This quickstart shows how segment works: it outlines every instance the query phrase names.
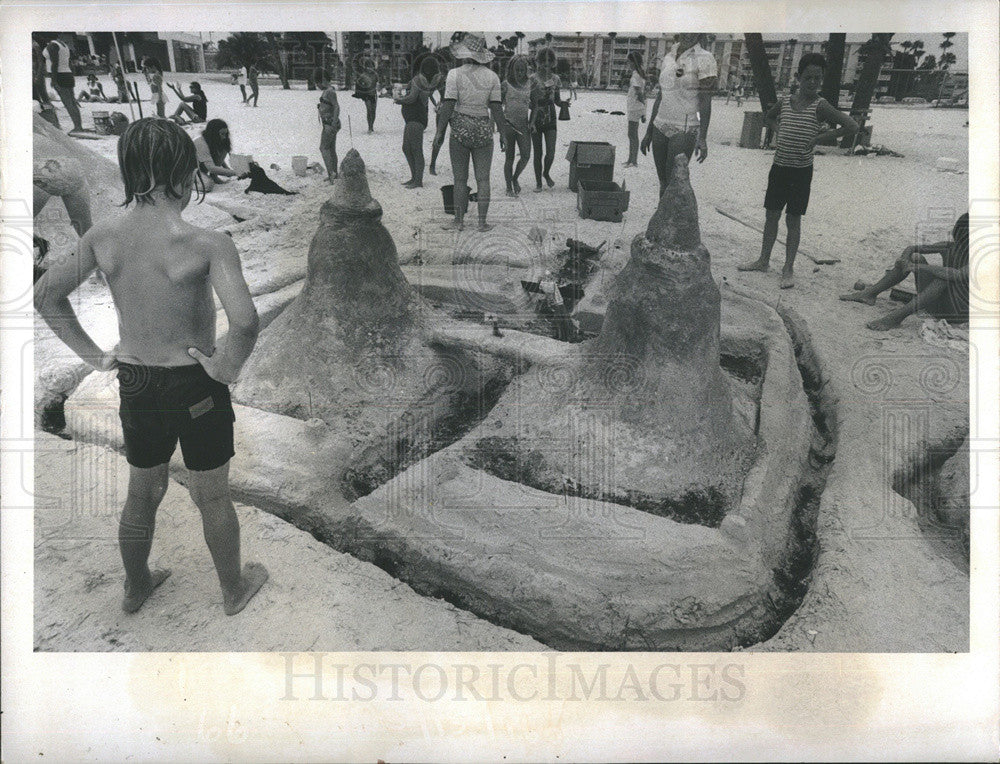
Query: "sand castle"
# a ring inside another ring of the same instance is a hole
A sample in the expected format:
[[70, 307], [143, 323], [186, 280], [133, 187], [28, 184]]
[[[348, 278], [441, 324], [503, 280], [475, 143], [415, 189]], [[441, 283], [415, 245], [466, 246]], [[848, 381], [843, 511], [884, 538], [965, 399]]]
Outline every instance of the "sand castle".
[[[567, 487], [578, 495], [620, 501], [681, 520], [717, 524], [739, 498], [743, 476], [753, 451], [753, 419], [734, 413], [732, 386], [720, 363], [720, 293], [711, 275], [709, 253], [700, 240], [696, 202], [689, 182], [686, 162], [677, 162], [672, 180], [644, 234], [633, 239], [630, 260], [615, 280], [601, 334], [555, 374], [544, 368], [535, 368], [509, 388], [489, 417], [503, 423], [466, 453], [467, 463], [510, 478], [512, 465], [519, 465], [522, 481], [547, 491], [562, 492]], [[741, 412], [754, 405], [744, 399]]]
[[350, 439], [360, 455], [346, 486], [348, 493], [364, 493], [366, 483], [393, 475], [437, 438], [454, 411], [474, 404], [481, 390], [509, 377], [502, 364], [487, 356], [430, 347], [426, 339], [429, 321], [443, 319], [412, 289], [399, 268], [395, 244], [381, 220], [383, 208], [371, 196], [363, 161], [355, 149], [345, 156], [331, 198], [321, 206], [319, 226], [310, 246], [306, 279], [302, 292], [262, 334], [233, 391], [234, 399], [245, 405], [305, 420], [321, 420]]

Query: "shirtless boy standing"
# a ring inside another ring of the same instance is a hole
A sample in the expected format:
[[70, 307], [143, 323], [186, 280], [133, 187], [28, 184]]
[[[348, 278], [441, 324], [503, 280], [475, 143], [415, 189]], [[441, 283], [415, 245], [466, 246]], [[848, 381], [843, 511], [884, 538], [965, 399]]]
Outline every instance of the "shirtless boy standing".
[[[119, 523], [119, 543], [126, 574], [123, 610], [134, 613], [171, 572], [148, 569], [156, 511], [168, 487], [168, 463], [179, 439], [186, 468], [190, 471], [189, 491], [202, 516], [204, 533], [222, 588], [225, 614], [238, 614], [269, 577], [263, 565], [249, 562], [241, 571], [239, 523], [228, 490], [229, 459], [233, 456], [233, 423], [235, 418], [228, 389], [255, 345], [259, 320], [242, 273], [238, 252], [228, 235], [191, 226], [181, 216], [194, 191], [197, 165], [194, 143], [181, 127], [167, 119], [147, 118], [132, 123], [118, 141], [118, 158], [125, 189], [125, 204], [136, 203], [121, 219], [96, 224], [85, 233], [73, 255], [53, 265], [35, 287], [35, 307], [56, 334], [85, 361], [102, 372], [117, 368], [126, 456], [130, 467], [128, 494]], [[67, 297], [97, 268], [107, 277], [119, 319], [120, 343], [111, 351], [103, 352], [81, 326]], [[216, 348], [213, 288], [226, 312], [230, 329], [224, 342]]]

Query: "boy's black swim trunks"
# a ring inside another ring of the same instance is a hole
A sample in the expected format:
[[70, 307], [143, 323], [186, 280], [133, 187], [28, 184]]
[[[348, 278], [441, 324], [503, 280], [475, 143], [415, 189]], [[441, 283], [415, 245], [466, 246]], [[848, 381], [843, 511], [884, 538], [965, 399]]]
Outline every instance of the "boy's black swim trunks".
[[787, 207], [786, 214], [795, 215], [804, 215], [808, 206], [813, 172], [813, 167], [789, 167], [773, 164], [769, 172], [768, 183], [765, 195], [764, 207], [768, 210], [780, 212]]
[[130, 465], [140, 468], [149, 468], [169, 462], [179, 439], [186, 468], [196, 471], [204, 471], [218, 468], [230, 460], [234, 454], [233, 425], [235, 418], [228, 387], [212, 379], [200, 364], [172, 367], [158, 367], [119, 363], [118, 376], [121, 406], [120, 411], [127, 460]]

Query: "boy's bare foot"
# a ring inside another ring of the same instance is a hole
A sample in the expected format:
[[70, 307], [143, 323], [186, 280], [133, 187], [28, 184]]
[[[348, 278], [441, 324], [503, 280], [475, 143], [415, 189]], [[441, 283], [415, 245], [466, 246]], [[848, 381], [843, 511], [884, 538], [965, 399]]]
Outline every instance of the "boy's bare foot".
[[514, 192], [515, 196], [520, 194], [521, 190], [521, 188], [517, 180], [512, 180], [512, 185]]
[[511, 197], [517, 196], [511, 186], [508, 186], [506, 190], [506, 196]]
[[543, 191], [543, 188], [541, 184], [538, 184], [534, 190], [535, 194]]
[[433, 176], [436, 176], [436, 169], [432, 164], [428, 169], [429, 174]]
[[125, 595], [122, 601], [122, 608], [125, 613], [134, 613], [138, 611], [144, 603], [157, 587], [165, 581], [172, 573], [168, 568], [161, 570], [153, 570], [151, 573], [149, 587], [137, 588], [133, 591], [130, 591], [128, 581], [125, 582]]
[[402, 182], [401, 183], [402, 186], [409, 186], [414, 182], [412, 178], [406, 181]]
[[486, 232], [492, 230], [494, 226], [492, 224], [484, 223], [480, 223], [477, 227], [478, 232]]
[[839, 299], [843, 301], [853, 301], [872, 306], [876, 304], [876, 297], [864, 291], [857, 291], [841, 295], [840, 295]]
[[454, 230], [459, 231], [464, 230], [464, 224], [456, 221], [452, 221], [448, 223], [443, 225], [442, 224], [442, 229], [447, 231], [450, 230]]
[[780, 278], [779, 285], [780, 289], [788, 289], [794, 287], [794, 277], [792, 273], [785, 273], [783, 272]]
[[555, 181], [547, 174], [543, 176], [548, 186], [551, 188], [555, 186]]
[[759, 259], [754, 261], [738, 265], [737, 266], [737, 271], [753, 271], [766, 272], [769, 270], [769, 266], [768, 262], [762, 261]]
[[894, 320], [888, 316], [868, 322], [866, 326], [868, 329], [876, 331], [886, 331], [895, 328], [899, 325], [898, 321]]
[[226, 615], [235, 615], [242, 611], [250, 600], [268, 579], [268, 572], [264, 566], [258, 563], [247, 563], [244, 567], [240, 583], [240, 592], [234, 596], [224, 595], [224, 611]]

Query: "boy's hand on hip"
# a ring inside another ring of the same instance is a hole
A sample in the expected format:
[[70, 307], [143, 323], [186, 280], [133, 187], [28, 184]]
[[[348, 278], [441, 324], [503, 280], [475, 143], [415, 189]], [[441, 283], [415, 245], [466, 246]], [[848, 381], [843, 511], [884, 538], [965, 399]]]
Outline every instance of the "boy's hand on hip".
[[232, 384], [235, 380], [237, 375], [223, 368], [221, 363], [216, 360], [217, 354], [213, 351], [213, 356], [207, 356], [195, 347], [189, 347], [188, 352], [204, 369], [209, 376], [214, 380], [223, 384], [228, 385]]
[[115, 369], [118, 367], [119, 363], [117, 356], [116, 357], [117, 346], [112, 350], [103, 353], [94, 366], [95, 369], [99, 371], [110, 371]]
[[651, 137], [648, 132], [643, 138], [640, 143], [640, 150], [643, 155], [646, 155], [650, 146], [651, 142]]

